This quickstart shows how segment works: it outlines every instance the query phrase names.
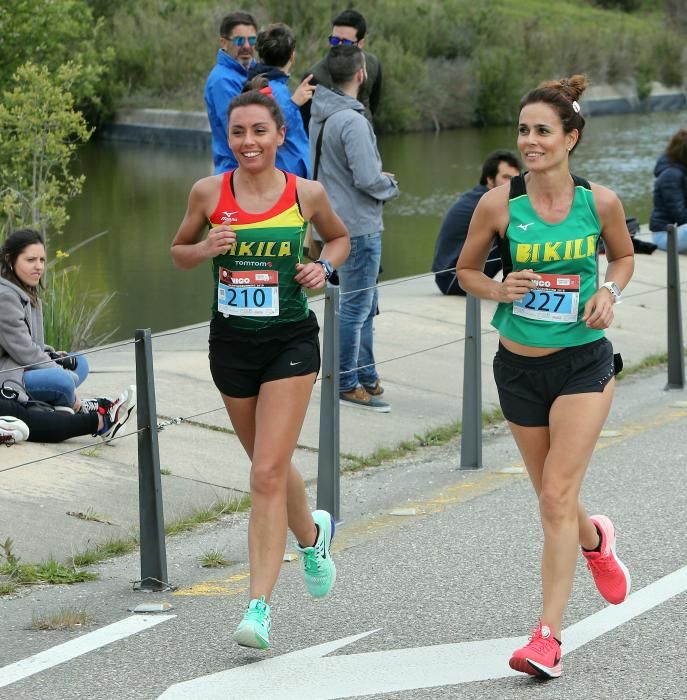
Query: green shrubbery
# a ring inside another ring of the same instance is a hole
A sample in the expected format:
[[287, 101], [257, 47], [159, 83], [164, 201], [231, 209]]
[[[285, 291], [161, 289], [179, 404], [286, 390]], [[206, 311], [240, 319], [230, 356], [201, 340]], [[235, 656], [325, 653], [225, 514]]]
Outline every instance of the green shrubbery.
[[[595, 83], [634, 83], [640, 97], [646, 97], [652, 80], [680, 86], [685, 67], [682, 59], [683, 37], [666, 28], [663, 12], [645, 0], [589, 0], [585, 4], [571, 0], [483, 0], [380, 0], [360, 6], [370, 26], [368, 48], [382, 59], [385, 80], [384, 95], [377, 123], [385, 131], [445, 128], [477, 123], [490, 124], [511, 121], [522, 93], [542, 79], [583, 72]], [[110, 90], [118, 90], [119, 99], [128, 104], [203, 110], [203, 83], [215, 59], [219, 21], [228, 7], [213, 0], [197, 0], [193, 3], [176, 0], [90, 0], [94, 14], [105, 13], [105, 33], [115, 54]], [[280, 20], [294, 27], [298, 40], [297, 78], [325, 53], [331, 17], [340, 7], [329, 0], [257, 0], [249, 8], [261, 25]], [[673, 0], [665, 0], [667, 11], [680, 13], [672, 7]]]

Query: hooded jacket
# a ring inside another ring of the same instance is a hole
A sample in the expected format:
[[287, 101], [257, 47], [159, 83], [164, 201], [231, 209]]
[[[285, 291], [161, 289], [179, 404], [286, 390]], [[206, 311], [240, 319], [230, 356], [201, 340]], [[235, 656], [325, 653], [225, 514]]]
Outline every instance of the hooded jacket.
[[204, 96], [212, 137], [212, 151], [214, 167], [214, 174], [219, 174], [237, 167], [237, 162], [228, 146], [227, 125], [227, 114], [229, 103], [236, 95], [240, 94], [247, 79], [248, 73], [241, 63], [237, 61], [220, 49], [217, 55], [217, 62], [208, 76], [205, 87]]
[[47, 352], [51, 347], [45, 345], [44, 339], [42, 307], [39, 300], [38, 307], [33, 307], [27, 293], [15, 284], [0, 276], [0, 387], [2, 382], [10, 379], [21, 384], [23, 376], [23, 366], [39, 365], [30, 369], [58, 367], [57, 363], [51, 360]]
[[668, 159], [667, 155], [663, 154], [657, 161], [654, 171], [655, 179], [653, 191], [653, 206], [650, 218], [650, 231], [655, 232], [664, 232], [669, 224], [676, 224], [681, 225], [687, 223], [687, 167]]
[[309, 133], [311, 162], [314, 169], [317, 138], [324, 127], [320, 160], [316, 179], [322, 183], [330, 199], [333, 209], [343, 221], [352, 237], [377, 233], [383, 230], [383, 203], [399, 195], [398, 186], [394, 178], [382, 172], [382, 165], [371, 123], [366, 119], [364, 106], [357, 100], [336, 89], [330, 89], [320, 85], [315, 90], [312, 102], [312, 116]]
[[258, 75], [264, 75], [268, 81], [274, 97], [281, 109], [284, 117], [286, 129], [285, 142], [277, 149], [276, 163], [277, 167], [306, 179], [310, 177], [309, 142], [303, 124], [303, 120], [298, 106], [293, 102], [288, 86], [289, 75], [278, 68], [264, 64], [257, 63], [248, 70], [248, 80]]

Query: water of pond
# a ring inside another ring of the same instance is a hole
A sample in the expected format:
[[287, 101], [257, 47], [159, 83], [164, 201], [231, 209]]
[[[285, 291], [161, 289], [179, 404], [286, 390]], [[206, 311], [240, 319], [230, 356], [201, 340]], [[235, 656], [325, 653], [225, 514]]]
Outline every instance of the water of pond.
[[[151, 327], [155, 332], [203, 321], [209, 317], [211, 294], [209, 266], [182, 272], [172, 266], [168, 248], [184, 213], [190, 186], [198, 179], [211, 173], [210, 153], [190, 149], [95, 141], [81, 149], [76, 167], [87, 176], [83, 193], [70, 207], [71, 219], [64, 234], [52, 242], [52, 249], [67, 249], [93, 234], [107, 229], [108, 234], [77, 250], [69, 260], [81, 267], [81, 280], [95, 296], [113, 290], [117, 292], [102, 322], [102, 328], [117, 326], [116, 339], [132, 338], [135, 328]], [[435, 238], [444, 214], [459, 194], [476, 184], [485, 155], [496, 148], [515, 148], [515, 129], [502, 127], [387, 136], [379, 140], [384, 168], [396, 174], [403, 194], [385, 208], [383, 280], [427, 272], [430, 268]], [[573, 159], [574, 172], [614, 189], [622, 199], [627, 213], [646, 223], [650, 212], [653, 164], [674, 131], [685, 121], [683, 112], [590, 117], [584, 137]]]

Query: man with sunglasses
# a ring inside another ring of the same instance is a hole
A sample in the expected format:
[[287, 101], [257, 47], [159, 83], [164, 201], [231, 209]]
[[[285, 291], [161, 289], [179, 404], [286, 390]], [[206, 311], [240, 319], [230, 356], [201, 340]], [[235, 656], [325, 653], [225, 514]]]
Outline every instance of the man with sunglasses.
[[[344, 45], [352, 45], [364, 50], [367, 27], [366, 20], [360, 12], [349, 9], [342, 12], [332, 20], [332, 32], [328, 38], [329, 48]], [[381, 65], [377, 57], [367, 51], [363, 51], [365, 58], [367, 76], [360, 89], [358, 100], [365, 106], [365, 115], [372, 123], [372, 118], [378, 107], [381, 96], [382, 82], [382, 72]], [[312, 74], [311, 85], [321, 84], [330, 88], [334, 86], [324, 58], [309, 70], [303, 77]], [[309, 128], [311, 103], [308, 101], [300, 107], [306, 132]]]
[[227, 132], [227, 113], [229, 104], [232, 98], [241, 93], [248, 76], [248, 69], [254, 64], [255, 46], [257, 39], [257, 24], [252, 15], [238, 10], [224, 17], [220, 27], [220, 48], [217, 55], [217, 62], [207, 78], [204, 95], [212, 136], [212, 151], [214, 167], [214, 174], [219, 174], [237, 167], [237, 163], [228, 145]]

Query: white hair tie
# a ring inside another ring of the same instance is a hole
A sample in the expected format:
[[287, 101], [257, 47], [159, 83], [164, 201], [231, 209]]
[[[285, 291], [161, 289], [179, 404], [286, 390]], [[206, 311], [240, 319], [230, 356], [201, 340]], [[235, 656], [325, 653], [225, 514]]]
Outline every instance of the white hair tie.
[[572, 107], [573, 109], [576, 113], [580, 113], [581, 109], [580, 105], [579, 104], [575, 99], [572, 103]]

